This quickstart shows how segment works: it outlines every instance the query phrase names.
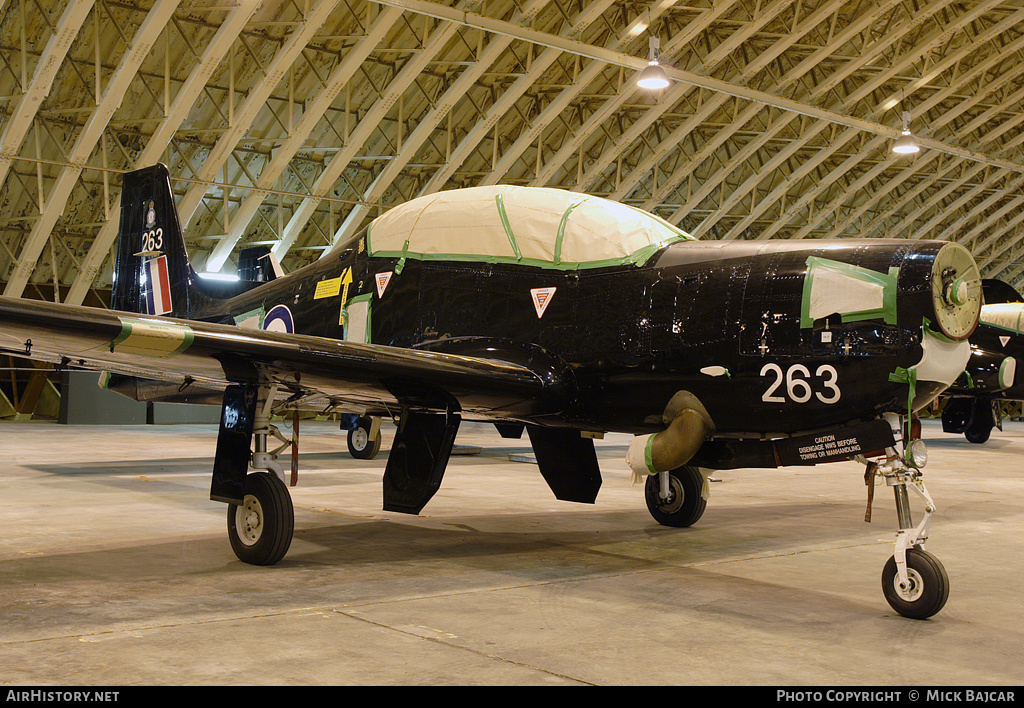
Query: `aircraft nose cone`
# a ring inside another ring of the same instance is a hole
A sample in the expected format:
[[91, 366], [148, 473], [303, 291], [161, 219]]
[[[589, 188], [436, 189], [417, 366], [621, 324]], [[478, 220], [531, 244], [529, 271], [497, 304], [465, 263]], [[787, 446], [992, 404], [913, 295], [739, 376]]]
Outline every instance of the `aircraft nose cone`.
[[937, 252], [932, 268], [932, 299], [936, 323], [942, 334], [955, 341], [962, 341], [972, 333], [978, 321], [981, 305], [982, 293], [980, 273], [973, 257], [967, 249], [956, 243], [947, 243]]

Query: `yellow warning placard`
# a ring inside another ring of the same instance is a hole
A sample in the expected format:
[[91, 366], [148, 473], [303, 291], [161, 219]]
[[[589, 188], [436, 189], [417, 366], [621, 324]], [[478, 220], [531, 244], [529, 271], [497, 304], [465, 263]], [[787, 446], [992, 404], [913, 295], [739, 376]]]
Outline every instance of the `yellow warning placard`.
[[314, 295], [314, 299], [321, 299], [336, 296], [341, 292], [342, 278], [341, 276], [335, 278], [320, 281], [317, 283]]

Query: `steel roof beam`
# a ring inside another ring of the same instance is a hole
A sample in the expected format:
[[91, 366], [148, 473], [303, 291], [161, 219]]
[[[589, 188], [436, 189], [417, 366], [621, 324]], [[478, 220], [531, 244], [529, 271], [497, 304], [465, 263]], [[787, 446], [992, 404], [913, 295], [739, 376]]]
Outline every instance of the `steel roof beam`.
[[334, 9], [339, 0], [318, 0], [309, 8], [308, 13], [292, 32], [270, 62], [263, 77], [249, 91], [241, 105], [234, 110], [234, 121], [224, 132], [211, 150], [196, 175], [197, 183], [190, 187], [177, 206], [183, 229], [187, 227], [217, 174], [222, 170], [240, 140], [252, 126], [267, 100], [306, 46]]
[[98, 104], [77, 136], [69, 158], [70, 166], [63, 168], [46, 199], [47, 205], [22, 247], [17, 265], [4, 291], [5, 296], [21, 296], [52, 230], [63, 210], [74, 186], [115, 110], [119, 107], [139, 67], [179, 3], [179, 0], [156, 0], [122, 57], [117, 68], [109, 79]]
[[[859, 66], [878, 56], [884, 48], [911, 29], [917, 26], [925, 18], [923, 13], [906, 25], [886, 35], [886, 40], [872, 45], [872, 51], [865, 51], [857, 58], [848, 62], [842, 70], [835, 72], [828, 82], [817, 84], [808, 99], [812, 101], [823, 95], [835, 85], [836, 75], [848, 75], [854, 67]], [[892, 5], [879, 8], [879, 12], [861, 18], [859, 22], [853, 24], [837, 36], [835, 40], [804, 61], [792, 74], [802, 75], [821, 59], [833, 53], [836, 46], [841, 46], [872, 24], [886, 11], [891, 9]], [[711, 214], [694, 230], [694, 234], [698, 235], [707, 231], [719, 220], [727, 215], [727, 210], [720, 207]], [[735, 203], [755, 188], [760, 181], [755, 173], [738, 189], [740, 193], [731, 203]], [[750, 218], [745, 218], [742, 224], [736, 224], [725, 238], [735, 238], [741, 230], [746, 228], [756, 217], [752, 214]], [[820, 122], [803, 129], [802, 133], [817, 133], [825, 125]], [[865, 87], [865, 91], [881, 85], [881, 80], [877, 78]], [[786, 121], [772, 131], [772, 136], [787, 125]], [[788, 80], [779, 86], [789, 84]], [[758, 173], [767, 172], [761, 168]], [[766, 200], [765, 209], [770, 201]], [[847, 134], [852, 138], [854, 134]]]
[[[714, 139], [703, 146], [697, 155], [686, 158], [684, 165], [677, 168], [669, 178], [656, 189], [652, 188], [641, 208], [652, 210], [681, 180], [686, 178], [694, 167], [709, 156], [738, 130], [759, 113], [764, 106], [753, 102], [743, 113], [733, 119], [730, 126], [717, 132]], [[800, 29], [774, 43], [770, 50], [762, 53], [733, 80], [744, 83], [766, 66], [801, 36], [815, 27], [826, 17], [834, 12], [834, 6], [830, 4], [819, 8], [802, 21]], [[684, 125], [674, 131], [648, 156], [637, 165], [610, 196], [613, 200], [625, 198], [640, 182], [644, 175], [655, 170], [663, 157], [669, 154], [690, 131], [689, 127]], [[730, 39], [738, 42], [723, 42], [722, 47], [727, 47], [730, 52], [745, 41], [775, 15], [767, 13], [750, 24], [741, 32], [736, 32]], [[700, 72], [710, 72], [714, 65], [706, 60]], [[758, 141], [765, 142], [773, 136], [763, 131]], [[744, 151], [753, 154], [755, 143], [750, 143]], [[728, 55], [719, 53], [717, 57], [711, 57], [715, 63]], [[794, 73], [785, 83], [795, 81], [800, 74]], [[779, 4], [774, 7], [779, 11], [785, 9], [785, 5]], [[713, 189], [712, 185], [706, 182], [703, 188]], [[788, 120], [797, 118], [793, 114]], [[670, 107], [665, 105], [662, 112]]]
[[[696, 206], [702, 198], [710, 193], [724, 177], [740, 164], [735, 160], [728, 168], [718, 171], [719, 180], [706, 183], [699, 194], [689, 199], [670, 219], [680, 219]], [[847, 105], [854, 103], [862, 97], [867, 95], [883, 82], [892, 70], [890, 70], [866, 84], [844, 101]], [[945, 39], [951, 30], [947, 28], [938, 33], [919, 51], [923, 52]], [[706, 230], [712, 223], [725, 215], [724, 210], [718, 209], [710, 215], [701, 225], [697, 232]], [[918, 24], [922, 19], [919, 15], [917, 20], [901, 27], [900, 31], [889, 33], [890, 42], [895, 41], [897, 37]], [[904, 58], [894, 69], [898, 69], [910, 65], [916, 57], [911, 55]], [[821, 95], [828, 85], [824, 84], [816, 86], [811, 98]], [[957, 25], [962, 26], [972, 19], [971, 15], [960, 18]], [[891, 100], [880, 104], [880, 109], [876, 110], [876, 115], [884, 111], [887, 104], [896, 102]], [[789, 122], [783, 119], [782, 124], [774, 129], [775, 133]], [[833, 202], [838, 205], [844, 203], [846, 199]], [[748, 183], [746, 187], [751, 190], [755, 185]], [[824, 213], [819, 212], [819, 217], [824, 218]], [[863, 54], [857, 63], [864, 60]], [[855, 163], [845, 163], [851, 167]], [[762, 143], [767, 140], [763, 136]], [[876, 51], [881, 50], [876, 45]], [[749, 150], [744, 151], [749, 154]]]
[[[1016, 40], [1002, 47], [1000, 53], [995, 53], [987, 60], [979, 65], [973, 66], [953, 84], [938, 92], [917, 107], [920, 114], [925, 114], [945, 100], [962, 91], [964, 85], [974, 81], [984, 81], [984, 87], [990, 92], [994, 92], [1002, 85], [1009, 82], [1024, 72], [1024, 63], [1018, 64], [1010, 71], [1005, 72], [995, 79], [985, 79], [984, 75], [995, 65], [1005, 60], [1005, 54], [1015, 52], [1024, 47], [1024, 35]], [[933, 186], [937, 180], [954, 166], [963, 162], [963, 158], [955, 158], [950, 162], [946, 162], [940, 172], [931, 173], [898, 202], [875, 217], [861, 232], [868, 234], [873, 233], [879, 228], [882, 222], [914, 198]], [[948, 124], [957, 116], [984, 99], [986, 94], [977, 93], [972, 97], [961, 102], [955, 106], [944, 108], [942, 114], [932, 126], [933, 130], [940, 125]], [[980, 145], [995, 139], [995, 131], [991, 131], [982, 138]], [[908, 169], [917, 173], [921, 172], [918, 160]], [[973, 131], [974, 127], [956, 131], [966, 133]], [[993, 116], [987, 110], [984, 114], [989, 121]], [[889, 194], [885, 188], [878, 192], [883, 196]], [[963, 52], [957, 54], [957, 60], [962, 60]], [[972, 124], [979, 124], [976, 119]], [[930, 152], [926, 155], [936, 155]]]
[[5, 182], [9, 170], [36, 115], [50, 91], [55, 77], [81, 27], [94, 4], [94, 0], [75, 0], [69, 2], [46, 43], [31, 79], [23, 94], [16, 102], [7, 120], [0, 138], [0, 186]]
[[[243, 236], [253, 217], [265, 200], [269, 190], [276, 183], [341, 91], [358, 70], [360, 65], [379, 44], [387, 33], [398, 20], [403, 11], [396, 8], [387, 8], [376, 17], [372, 26], [345, 55], [328, 77], [325, 87], [316, 94], [305, 107], [301, 117], [287, 136], [275, 150], [269, 162], [264, 166], [255, 182], [256, 189], [244, 198], [238, 209], [231, 215], [230, 230], [226, 238], [216, 245], [208, 258], [206, 266], [207, 270], [215, 272], [220, 270]], [[283, 258], [285, 248], [274, 254], [279, 258]]]
[[[520, 77], [507, 88], [487, 110], [485, 116], [474, 124], [448, 157], [442, 169], [437, 171], [419, 191], [419, 195], [429, 194], [441, 190], [447, 181], [494, 128], [503, 115], [513, 107], [515, 103], [544, 73], [557, 59], [562, 52], [549, 49], [534, 58], [528, 72]], [[577, 16], [574, 25], [584, 28], [591, 24], [609, 4], [603, 0], [593, 3]], [[662, 0], [650, 10], [652, 14], [663, 12], [663, 6], [672, 3]], [[494, 34], [511, 39], [524, 39], [509, 31], [498, 31]], [[501, 27], [526, 29], [512, 23], [502, 23]], [[423, 7], [427, 9], [435, 3], [426, 3]]]
[[[825, 237], [834, 238], [839, 236], [858, 218], [874, 204], [892, 194], [895, 189], [903, 182], [910, 178], [919, 174], [936, 157], [942, 153], [926, 151], [924, 155], [913, 160], [913, 163], [888, 182], [869, 192], [865, 192], [866, 197], [861, 206], [836, 225]], [[951, 121], [954, 116], [965, 110], [962, 104], [971, 104], [980, 98], [978, 96], [964, 102], [959, 106], [944, 113], [937, 121], [932, 124], [933, 130]], [[951, 93], [950, 89], [943, 93]]]
[[[610, 98], [583, 123], [547, 162], [530, 183], [535, 186], [544, 186], [549, 182], [554, 173], [566, 163], [574, 152], [581, 150], [589, 137], [632, 96], [637, 92], [638, 88], [632, 80], [626, 80], [615, 95]], [[701, 33], [715, 20], [732, 7], [732, 3], [721, 2], [702, 12], [681, 32], [671, 38], [663, 51], [663, 56], [669, 56], [684, 49], [693, 38]], [[627, 146], [666, 111], [675, 105], [695, 88], [688, 84], [676, 84], [668, 89], [657, 105], [652, 107], [631, 126], [628, 132], [632, 139], [628, 142], [616, 141], [616, 145]], [[573, 187], [573, 191], [585, 191], [589, 185], [618, 154], [618, 150], [604, 152], [597, 162], [588, 169], [581, 180]], [[724, 55], [715, 51], [701, 63], [705, 68], [721, 59]]]
[[[178, 129], [201, 94], [202, 89], [232, 46], [236, 38], [252, 17], [259, 5], [253, 3], [241, 3], [230, 10], [168, 108], [166, 115], [147, 142], [146, 146], [134, 162], [134, 168], [146, 167], [157, 162]], [[108, 256], [119, 227], [119, 219], [110, 219], [100, 229], [80, 267], [79, 272], [65, 298], [66, 303], [81, 304]]]
[[284, 229], [277, 244], [272, 250], [279, 259], [290, 249], [322, 200], [329, 192], [342, 173], [384, 119], [392, 107], [413, 83], [424, 68], [447, 43], [459, 28], [457, 23], [441, 22], [437, 27], [424, 46], [409, 59], [388, 85], [385, 91], [358, 123], [346, 142], [333, 156], [313, 184], [312, 193], [301, 200]]
[[[490, 173], [481, 180], [480, 184], [495, 184], [506, 174], [527, 149], [539, 139], [545, 129], [569, 104], [576, 97], [610, 65], [605, 61], [596, 60], [591, 62], [583, 69], [575, 82], [556, 97], [540, 112], [510, 147], [503, 149], [501, 157], [497, 164], [493, 165]], [[623, 33], [626, 37], [610, 43], [606, 48], [610, 51], [626, 50], [642, 33], [636, 29], [645, 23], [642, 16], [635, 20]], [[776, 2], [771, 5], [753, 25], [766, 22], [786, 7], [786, 3]], [[663, 2], [653, 8], [651, 14], [652, 21], [658, 16], [656, 12], [666, 10], [673, 3]], [[746, 30], [737, 33], [734, 41], [739, 45], [748, 34]], [[718, 47], [715, 53], [720, 59], [728, 53], [724, 47]], [[697, 22], [704, 25], [704, 20], [700, 17]], [[676, 45], [682, 47], [682, 37]], [[548, 52], [556, 51], [560, 54], [561, 50], [549, 49]], [[712, 59], [711, 64], [715, 63], [718, 59]], [[669, 49], [666, 54], [673, 50]]]
[[[344, 243], [356, 233], [363, 220], [427, 139], [454, 106], [480, 78], [484, 71], [501, 57], [513, 40], [506, 36], [497, 36], [487, 46], [473, 65], [463, 71], [419, 122], [414, 130], [403, 140], [402, 149], [375, 178], [369, 188], [364, 191], [360, 202], [351, 208], [344, 221], [333, 237], [333, 243]], [[535, 0], [522, 9], [524, 19], [535, 16], [550, 0]], [[604, 10], [613, 0], [599, 0], [580, 13], [589, 20], [593, 15], [592, 8], [599, 6]], [[575, 21], [566, 32], [577, 32], [583, 28]]]
[[[853, 168], [859, 163], [859, 159], [849, 158], [829, 174], [828, 178], [820, 181], [816, 189], [803, 195], [796, 204], [786, 211], [790, 219], [838, 179], [846, 171]], [[915, 53], [906, 55], [895, 67], [903, 69], [910, 66], [923, 54], [939, 44], [947, 37], [951, 29], [947, 27], [935, 34], [925, 42], [919, 42]], [[874, 48], [877, 53], [883, 48], [919, 25], [924, 19], [923, 12], [910, 20], [896, 31], [890, 32], [884, 42], [875, 43]], [[883, 84], [891, 72], [885, 72], [864, 85], [844, 100], [844, 104], [853, 104]], [[819, 211], [818, 223], [829, 213], [844, 202], [846, 198], [833, 200], [832, 207]], [[760, 234], [758, 238], [768, 238], [785, 225], [778, 220], [770, 228]], [[887, 106], [896, 102], [892, 95], [888, 100], [880, 102], [873, 115], [878, 115], [888, 110]], [[866, 156], [876, 151], [883, 144], [876, 141], [871, 141], [872, 150], [862, 148], [861, 155]], [[829, 83], [816, 85], [812, 97], [820, 95], [830, 87]], [[977, 15], [973, 14], [960, 18], [956, 26], [962, 26]], [[725, 238], [732, 238], [738, 236], [739, 232], [735, 226]], [[931, 144], [935, 142], [919, 136], [919, 144]], [[857, 134], [846, 132], [845, 140], [852, 140]], [[678, 218], [682, 218], [684, 210], [677, 212]], [[859, 63], [865, 60], [863, 56], [854, 62]], [[967, 51], [961, 50], [957, 57], [964, 55]], [[807, 233], [809, 229], [805, 227], [800, 233]], [[852, 192], [847, 188], [846, 195]], [[929, 7], [927, 12], [931, 12], [933, 8]], [[858, 180], [856, 184], [864, 184]]]
[[[377, 0], [382, 4], [394, 6], [492, 32], [506, 33], [526, 41], [638, 71], [647, 65], [647, 60], [549, 33], [519, 26], [509, 22], [451, 8], [426, 0]], [[825, 120], [872, 134], [893, 138], [898, 137], [899, 129], [788, 98], [672, 67], [664, 66], [669, 78], [795, 113]], [[968, 150], [933, 139], [922, 138], [917, 141], [924, 147], [962, 156], [973, 160], [1006, 167], [1018, 172], [1024, 172], [1024, 165], [1011, 161]]]
[[[1024, 209], [1013, 218], [1007, 221], [1002, 228], [1001, 241], [995, 244], [992, 252], [986, 256], [976, 257], [979, 268], [983, 273], [987, 270], [996, 268], [996, 260], [1014, 246], [1020, 243], [1019, 228], [1024, 221]], [[1002, 262], [1000, 271], [1010, 266], [1010, 262]], [[1008, 238], [1005, 232], [1011, 232], [1018, 238]]]

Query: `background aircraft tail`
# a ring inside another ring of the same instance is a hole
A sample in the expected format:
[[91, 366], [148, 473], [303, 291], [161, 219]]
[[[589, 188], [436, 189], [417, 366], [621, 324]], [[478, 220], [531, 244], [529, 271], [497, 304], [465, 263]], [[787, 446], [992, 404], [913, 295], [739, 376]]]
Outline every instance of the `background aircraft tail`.
[[168, 170], [163, 163], [124, 174], [123, 180], [120, 223], [116, 252], [111, 307], [116, 310], [194, 319], [201, 315], [203, 319], [216, 319], [217, 301], [228, 298], [262, 283], [255, 280], [243, 280], [236, 283], [200, 279], [190, 263], [175, 203]]

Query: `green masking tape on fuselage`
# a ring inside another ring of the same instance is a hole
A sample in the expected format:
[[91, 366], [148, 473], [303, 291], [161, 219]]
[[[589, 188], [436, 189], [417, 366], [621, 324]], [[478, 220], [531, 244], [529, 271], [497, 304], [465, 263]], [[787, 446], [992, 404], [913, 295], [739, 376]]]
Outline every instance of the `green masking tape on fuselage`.
[[161, 358], [170, 357], [186, 351], [194, 341], [194, 331], [185, 325], [124, 317], [118, 317], [122, 324], [121, 334], [109, 344], [111, 352]]
[[890, 382], [908, 384], [907, 414], [909, 415], [913, 413], [912, 403], [916, 396], [917, 371], [913, 368], [907, 369], [898, 366], [893, 374], [892, 372], [888, 377]]

